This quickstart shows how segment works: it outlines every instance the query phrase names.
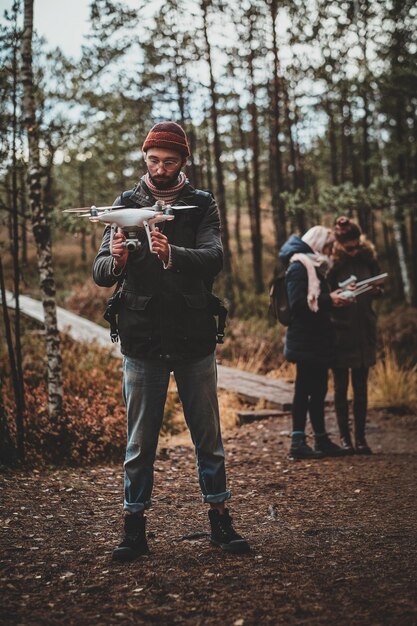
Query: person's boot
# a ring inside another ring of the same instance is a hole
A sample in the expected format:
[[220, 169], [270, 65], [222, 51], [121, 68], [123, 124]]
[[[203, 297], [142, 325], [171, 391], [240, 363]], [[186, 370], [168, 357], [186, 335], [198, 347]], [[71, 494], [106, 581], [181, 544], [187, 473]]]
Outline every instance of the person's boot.
[[326, 433], [321, 435], [315, 435], [315, 450], [320, 452], [326, 457], [335, 457], [344, 456], [347, 454], [345, 450], [330, 440], [329, 436]]
[[250, 551], [250, 547], [246, 539], [245, 539], [235, 531], [232, 525], [232, 519], [227, 508], [222, 515], [216, 508], [210, 508], [208, 513], [211, 529], [211, 535], [210, 539], [213, 544], [218, 546], [226, 552], [233, 553], [246, 553]]
[[149, 552], [146, 536], [145, 528], [146, 524], [146, 519], [143, 515], [133, 514], [126, 514], [124, 518], [124, 536], [122, 542], [113, 551], [112, 558], [115, 560], [125, 562], [132, 561], [138, 557]]
[[350, 434], [349, 421], [347, 406], [347, 401], [346, 403], [346, 410], [339, 410], [339, 412], [336, 412], [340, 436], [340, 446], [348, 456], [354, 454], [354, 450]]
[[317, 451], [312, 448], [306, 443], [306, 439], [305, 435], [292, 435], [292, 439], [289, 454], [289, 460], [316, 459], [320, 459], [324, 456], [322, 452]]
[[366, 441], [365, 436], [359, 436], [361, 437], [356, 437], [355, 444], [355, 448], [356, 454], [363, 455], [371, 455], [372, 451]]
[[346, 455], [351, 455], [355, 452], [350, 435], [349, 434], [340, 437], [340, 446], [342, 450], [344, 450]]

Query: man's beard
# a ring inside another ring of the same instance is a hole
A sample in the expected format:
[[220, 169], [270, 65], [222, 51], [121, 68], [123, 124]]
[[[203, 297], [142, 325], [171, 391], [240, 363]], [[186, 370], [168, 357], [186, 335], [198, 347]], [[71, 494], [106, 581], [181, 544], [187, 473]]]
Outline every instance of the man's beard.
[[148, 174], [152, 183], [157, 188], [163, 190], [176, 186], [179, 175], [181, 170], [181, 166], [179, 166], [177, 170], [168, 176], [154, 178], [151, 174], [148, 167]]

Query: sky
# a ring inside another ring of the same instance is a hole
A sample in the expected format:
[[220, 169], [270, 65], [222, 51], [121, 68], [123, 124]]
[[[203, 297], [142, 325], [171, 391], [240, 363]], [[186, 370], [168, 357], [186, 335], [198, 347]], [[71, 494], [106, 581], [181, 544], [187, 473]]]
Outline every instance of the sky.
[[[76, 58], [80, 56], [84, 36], [88, 30], [89, 0], [34, 0], [34, 25], [36, 30], [39, 35], [44, 36], [51, 48], [60, 46], [65, 54]], [[12, 5], [12, 0], [0, 0], [0, 15], [3, 16], [5, 10], [10, 10]]]
[[51, 47], [60, 46], [63, 50], [65, 54], [75, 57], [80, 55], [83, 36], [88, 32], [88, 14], [89, 16], [88, 0], [34, 0], [34, 22], [35, 28], [39, 35], [44, 35]]
[[[88, 32], [88, 0], [34, 0], [34, 17], [35, 29], [39, 35], [43, 35], [48, 42], [51, 48], [59, 46], [63, 49], [64, 53], [73, 57], [79, 57], [81, 50], [81, 46], [83, 42], [83, 36]], [[0, 0], [0, 15], [3, 16], [5, 10], [10, 10], [13, 4], [12, 0]]]

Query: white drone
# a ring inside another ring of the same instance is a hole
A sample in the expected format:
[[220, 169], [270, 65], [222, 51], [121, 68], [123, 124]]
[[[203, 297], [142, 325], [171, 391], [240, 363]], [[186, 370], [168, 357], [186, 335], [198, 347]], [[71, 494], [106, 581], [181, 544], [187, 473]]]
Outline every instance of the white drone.
[[79, 214], [79, 217], [88, 217], [90, 221], [94, 223], [101, 222], [110, 225], [110, 251], [112, 248], [113, 238], [117, 228], [121, 229], [127, 238], [124, 244], [129, 251], [137, 250], [142, 244], [138, 239], [138, 233], [139, 229], [144, 228], [148, 239], [150, 251], [153, 252], [151, 233], [156, 224], [167, 221], [172, 221], [175, 217], [173, 210], [180, 210], [196, 208], [196, 205], [179, 205], [177, 206], [167, 205], [162, 201], [157, 201], [154, 206], [143, 208], [127, 208], [123, 205], [99, 207], [94, 206], [83, 208], [73, 208], [64, 210], [63, 213], [74, 213]]

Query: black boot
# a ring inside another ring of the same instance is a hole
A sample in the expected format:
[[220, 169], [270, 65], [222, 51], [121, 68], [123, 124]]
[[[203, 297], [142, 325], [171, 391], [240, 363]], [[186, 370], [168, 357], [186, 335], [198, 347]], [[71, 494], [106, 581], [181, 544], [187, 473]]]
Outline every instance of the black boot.
[[324, 456], [329, 457], [335, 457], [344, 456], [348, 453], [336, 444], [332, 442], [327, 434], [322, 434], [324, 435], [315, 436], [315, 450], [321, 452]]
[[249, 543], [233, 529], [232, 522], [228, 509], [225, 509], [223, 514], [220, 514], [217, 509], [211, 508], [208, 513], [211, 527], [211, 542], [219, 547], [226, 552], [235, 553], [246, 553], [250, 551]]
[[350, 455], [354, 454], [355, 450], [354, 450], [350, 435], [346, 435], [348, 436], [341, 436], [340, 440], [341, 444], [340, 446], [342, 450], [344, 450], [346, 455]]
[[124, 538], [117, 548], [113, 549], [112, 559], [125, 562], [132, 561], [138, 557], [149, 552], [145, 531], [146, 519], [143, 515], [133, 514], [127, 514], [124, 518]]
[[356, 437], [355, 447], [356, 453], [356, 454], [365, 455], [371, 455], [372, 451], [366, 441], [365, 436]]
[[320, 459], [324, 456], [322, 452], [314, 450], [306, 443], [306, 439], [305, 435], [292, 435], [292, 440], [289, 455], [289, 460], [312, 459]]

